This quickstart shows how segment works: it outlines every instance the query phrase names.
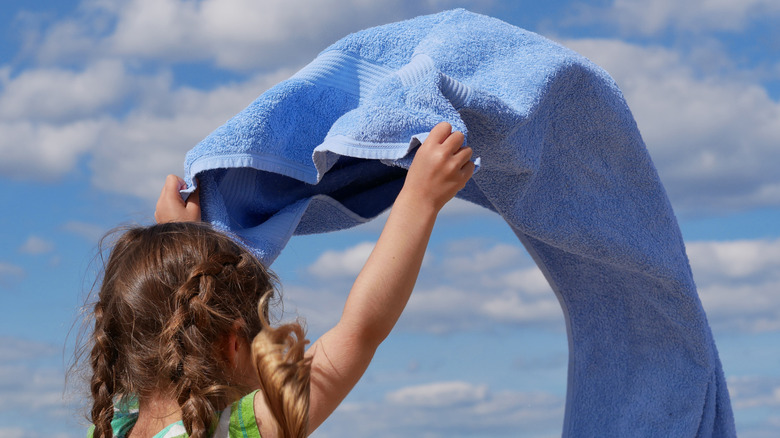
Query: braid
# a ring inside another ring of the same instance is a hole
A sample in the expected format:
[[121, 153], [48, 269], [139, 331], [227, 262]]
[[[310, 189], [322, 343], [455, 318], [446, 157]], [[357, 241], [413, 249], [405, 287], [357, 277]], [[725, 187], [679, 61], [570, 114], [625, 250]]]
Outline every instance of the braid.
[[173, 296], [175, 312], [163, 335], [171, 341], [162, 343], [170, 350], [162, 357], [168, 357], [168, 366], [176, 386], [176, 399], [182, 410], [182, 419], [186, 429], [192, 438], [205, 437], [210, 429], [218, 407], [225, 403], [229, 391], [222, 385], [212, 384], [224, 379], [222, 367], [213, 361], [204, 361], [203, 357], [210, 357], [213, 352], [204, 350], [212, 348], [220, 335], [224, 335], [232, 324], [235, 316], [224, 314], [224, 310], [211, 302], [218, 290], [224, 290], [232, 281], [240, 258], [230, 253], [215, 253], [202, 263], [193, 268], [189, 277], [176, 291]]
[[95, 426], [93, 436], [97, 438], [112, 437], [111, 421], [113, 417], [113, 399], [115, 383], [115, 377], [113, 373], [113, 365], [115, 361], [115, 350], [111, 345], [111, 339], [105, 329], [109, 317], [104, 315], [102, 303], [98, 302], [95, 306], [94, 312], [95, 320], [95, 328], [93, 336], [94, 342], [90, 357], [93, 373], [90, 384], [91, 392], [94, 401], [91, 413], [91, 418]]
[[[184, 390], [180, 394], [177, 400], [182, 410], [182, 421], [191, 438], [206, 438], [210, 429], [211, 423], [213, 422], [214, 410], [204, 395], [196, 392], [193, 388], [195, 385], [190, 386], [184, 386]], [[187, 378], [181, 380], [185, 385], [189, 382]]]

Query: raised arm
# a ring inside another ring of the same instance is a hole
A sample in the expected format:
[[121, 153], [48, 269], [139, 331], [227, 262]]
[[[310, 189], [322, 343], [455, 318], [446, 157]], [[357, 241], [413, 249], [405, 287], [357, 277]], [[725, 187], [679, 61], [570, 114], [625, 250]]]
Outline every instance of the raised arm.
[[418, 150], [406, 178], [404, 185], [393, 206], [389, 217], [372, 253], [356, 280], [349, 294], [340, 321], [311, 346], [308, 352], [312, 359], [309, 423], [309, 433], [313, 432], [335, 409], [351, 390], [366, 370], [378, 346], [388, 335], [400, 316], [413, 290], [436, 218], [440, 210], [466, 183], [473, 173], [474, 165], [470, 160], [472, 152], [470, 148], [462, 148], [463, 134], [459, 132], [452, 133], [450, 124], [439, 123]]

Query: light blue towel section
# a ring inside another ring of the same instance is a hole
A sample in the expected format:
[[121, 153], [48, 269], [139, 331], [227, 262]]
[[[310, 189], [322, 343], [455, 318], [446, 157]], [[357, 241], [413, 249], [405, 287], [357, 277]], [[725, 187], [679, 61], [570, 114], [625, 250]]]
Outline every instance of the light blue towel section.
[[195, 147], [185, 158], [188, 185], [197, 176], [205, 220], [244, 239], [270, 264], [293, 235], [344, 229], [371, 219], [390, 206], [399, 191], [414, 149], [435, 124], [445, 120], [467, 135], [467, 142], [481, 159], [481, 168], [458, 196], [497, 212], [506, 220], [543, 271], [559, 299], [566, 319], [571, 352], [563, 437], [732, 437], [735, 433], [728, 391], [713, 339], [693, 281], [680, 231], [664, 190], [620, 90], [604, 71], [579, 55], [544, 38], [494, 19], [459, 9], [360, 31], [335, 43], [294, 76], [272, 88]]

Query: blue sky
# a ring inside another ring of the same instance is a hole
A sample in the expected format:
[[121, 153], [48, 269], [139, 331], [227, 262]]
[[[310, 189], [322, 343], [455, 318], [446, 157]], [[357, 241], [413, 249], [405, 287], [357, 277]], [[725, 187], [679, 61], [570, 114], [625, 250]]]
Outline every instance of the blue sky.
[[[5, 1], [0, 14], [0, 283], [4, 311], [0, 323], [0, 437], [82, 436], [84, 425], [78, 393], [63, 392], [65, 371], [71, 358], [80, 308], [91, 285], [96, 244], [102, 234], [120, 223], [151, 221], [155, 201], [165, 174], [182, 172], [184, 152], [269, 87], [291, 75], [331, 42], [355, 30], [454, 7], [464, 7], [542, 34], [584, 54], [611, 73], [624, 92], [677, 213], [701, 297], [715, 335], [731, 391], [740, 437], [776, 437], [780, 424], [780, 192], [780, 17], [780, 4], [775, 0], [747, 0], [736, 2], [658, 0], [548, 1], [353, 0], [219, 1], [148, 0], [18, 1]], [[501, 218], [462, 202], [447, 205], [435, 230], [418, 286], [404, 316], [358, 387], [315, 436], [548, 437], [560, 435], [565, 394], [567, 351], [564, 323], [556, 298]], [[336, 320], [350, 284], [381, 229], [381, 218], [355, 230], [293, 239], [273, 267], [283, 279], [287, 316], [303, 315], [314, 338]]]

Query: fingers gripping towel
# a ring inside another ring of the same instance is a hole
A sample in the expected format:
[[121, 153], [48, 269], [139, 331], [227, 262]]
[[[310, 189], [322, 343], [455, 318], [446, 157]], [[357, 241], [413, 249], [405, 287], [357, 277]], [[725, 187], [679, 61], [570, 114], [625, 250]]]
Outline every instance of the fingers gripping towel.
[[504, 217], [543, 271], [561, 303], [567, 324], [570, 356], [563, 437], [727, 437], [735, 435], [729, 396], [717, 351], [695, 287], [675, 217], [625, 100], [610, 76], [587, 59], [544, 38], [494, 19], [459, 9], [360, 31], [336, 42], [291, 78], [273, 87], [189, 152], [185, 162], [187, 184], [199, 183], [204, 219], [243, 238], [266, 263], [271, 263], [293, 234], [318, 233], [347, 228], [371, 219], [393, 204], [415, 149], [434, 125], [444, 120], [465, 133], [470, 144], [482, 166], [458, 196], [492, 210]]

